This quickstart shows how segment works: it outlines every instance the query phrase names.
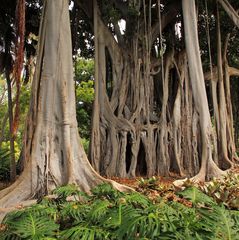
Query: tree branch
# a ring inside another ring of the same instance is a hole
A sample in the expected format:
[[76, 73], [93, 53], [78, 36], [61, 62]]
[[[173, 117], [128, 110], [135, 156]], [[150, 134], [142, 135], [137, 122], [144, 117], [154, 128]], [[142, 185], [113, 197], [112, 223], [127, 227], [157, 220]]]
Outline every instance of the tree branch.
[[127, 2], [123, 2], [120, 0], [112, 0], [112, 1], [117, 9], [119, 10], [124, 17], [127, 17], [128, 13], [128, 6]]
[[[218, 75], [218, 71], [217, 67], [213, 67], [212, 72], [212, 78], [211, 80], [211, 75], [210, 71], [205, 73], [204, 76], [205, 81], [214, 80], [212, 81], [217, 81]], [[239, 77], [239, 69], [237, 68], [232, 67], [228, 67], [228, 72], [229, 76], [235, 76]]]
[[91, 0], [75, 0], [75, 3], [79, 5], [78, 6], [82, 9], [89, 19], [92, 24], [93, 24], [93, 1]]
[[[162, 15], [162, 23], [161, 21], [162, 30], [171, 22], [175, 19], [179, 12], [181, 8], [181, 1], [174, 1], [173, 3], [168, 6], [168, 10]], [[154, 42], [158, 36], [159, 34], [159, 21], [157, 21], [152, 28], [152, 42]]]
[[218, 0], [218, 1], [222, 6], [227, 13], [228, 15], [237, 27], [239, 28], [239, 16], [237, 12], [230, 4], [227, 0]]

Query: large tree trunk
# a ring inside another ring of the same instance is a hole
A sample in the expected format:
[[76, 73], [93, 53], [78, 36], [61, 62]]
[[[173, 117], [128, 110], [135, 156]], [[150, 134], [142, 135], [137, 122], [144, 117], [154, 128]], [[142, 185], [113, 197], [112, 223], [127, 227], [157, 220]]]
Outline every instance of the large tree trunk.
[[13, 205], [31, 197], [37, 197], [47, 193], [57, 186], [72, 183], [77, 184], [83, 191], [89, 191], [94, 186], [104, 181], [110, 182], [119, 189], [124, 189], [120, 185], [104, 179], [97, 174], [90, 165], [82, 146], [80, 143], [76, 118], [73, 72], [70, 26], [68, 4], [68, 0], [46, 0], [43, 9], [39, 40], [38, 59], [32, 89], [32, 94], [30, 110], [27, 122], [25, 137], [25, 145], [23, 154], [24, 158], [24, 170], [22, 174], [14, 184], [8, 188], [0, 192], [0, 206], [5, 207]]
[[[198, 113], [192, 98], [192, 88], [187, 67], [187, 58], [185, 52], [175, 53], [174, 49], [168, 49], [165, 54], [156, 59], [152, 55], [152, 48], [151, 21], [144, 22], [144, 27], [137, 27], [131, 39], [122, 44], [116, 41], [113, 35], [101, 19], [100, 10], [94, 11], [95, 26], [96, 72], [95, 81], [96, 93], [95, 97], [92, 134], [91, 159], [93, 167], [103, 175], [125, 177], [164, 175], [169, 175], [171, 171], [177, 172], [181, 175], [194, 176], [199, 169], [199, 162], [201, 141], [199, 137]], [[158, 25], [163, 24], [160, 18]]]
[[197, 20], [194, 0], [189, 1], [187, 0], [182, 0], [183, 7], [184, 27], [185, 31], [186, 49], [188, 57], [188, 62], [189, 66], [190, 76], [195, 107], [199, 115], [199, 120], [201, 132], [202, 149], [201, 162], [200, 172], [196, 175], [194, 179], [200, 181], [204, 181], [206, 176], [210, 176], [211, 175], [216, 176], [222, 174], [222, 172], [217, 166], [214, 162], [212, 158], [212, 148], [213, 144], [212, 139], [212, 129], [210, 116], [205, 86], [201, 60], [200, 55], [198, 36], [197, 29]]
[[[147, 49], [141, 49], [145, 54], [139, 54], [139, 41], [137, 34], [131, 42], [131, 49], [120, 47], [109, 30], [104, 24], [100, 17], [100, 13], [95, 10], [95, 23], [97, 23], [97, 28], [95, 32], [96, 43], [95, 47], [96, 51], [96, 90], [93, 121], [92, 142], [94, 145], [91, 149], [91, 155], [92, 163], [95, 169], [105, 175], [109, 176], [132, 177], [136, 175], [151, 175], [155, 174], [156, 168], [155, 154], [157, 141], [159, 133], [159, 125], [154, 123], [159, 122], [159, 117], [151, 115], [153, 111], [153, 99], [150, 95], [154, 89], [153, 86], [153, 79], [150, 72], [150, 59], [148, 59]], [[159, 168], [162, 174], [168, 174], [166, 165], [169, 162]], [[170, 64], [169, 63], [167, 71], [169, 71]], [[107, 89], [110, 84], [113, 87]], [[149, 121], [154, 117], [155, 120]], [[108, 71], [109, 67], [112, 70]]]

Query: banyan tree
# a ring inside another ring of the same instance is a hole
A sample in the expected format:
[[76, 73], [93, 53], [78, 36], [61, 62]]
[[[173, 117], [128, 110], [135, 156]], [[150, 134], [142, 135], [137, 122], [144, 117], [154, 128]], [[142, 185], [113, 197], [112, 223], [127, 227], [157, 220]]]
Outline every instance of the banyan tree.
[[[6, 207], [32, 197], [38, 197], [47, 193], [57, 186], [70, 183], [78, 184], [81, 189], [88, 191], [95, 185], [108, 180], [99, 176], [96, 171], [107, 176], [133, 177], [139, 175], [169, 175], [170, 171], [202, 181], [209, 177], [223, 174], [223, 170], [230, 168], [237, 160], [233, 128], [233, 109], [231, 101], [230, 80], [232, 76], [238, 76], [238, 70], [232, 60], [235, 56], [229, 51], [231, 40], [238, 37], [239, 18], [237, 12], [227, 0], [209, 1], [197, 1], [198, 5], [192, 0], [173, 0], [169, 1], [157, 0], [122, 0], [102, 1], [79, 0], [75, 1], [85, 12], [94, 29], [95, 53], [95, 96], [90, 153], [92, 168], [80, 143], [76, 119], [71, 40], [68, 0], [45, 0], [42, 13], [36, 69], [32, 87], [31, 105], [26, 125], [25, 139], [23, 151], [24, 169], [21, 175], [13, 185], [0, 192], [0, 207]], [[226, 36], [221, 34], [221, 17], [228, 19], [233, 26]], [[110, 181], [116, 187], [122, 190], [123, 186]], [[213, 41], [211, 39], [214, 30]], [[205, 62], [205, 58], [210, 60]]]
[[[161, 175], [166, 176], [171, 172], [175, 172], [182, 176], [193, 177], [197, 180], [204, 181], [206, 177], [217, 176], [223, 174], [222, 170], [229, 169], [237, 160], [234, 137], [232, 108], [230, 88], [230, 77], [238, 75], [238, 69], [228, 64], [229, 51], [228, 46], [232, 38], [238, 37], [238, 14], [228, 1], [199, 1], [197, 6], [194, 1], [153, 1], [116, 1], [94, 1], [94, 12], [86, 11], [89, 16], [94, 15], [95, 43], [95, 60], [96, 70], [94, 111], [92, 125], [92, 136], [90, 156], [91, 162], [94, 168], [103, 175], [126, 177]], [[226, 36], [221, 37], [221, 30], [220, 14], [232, 25]], [[200, 48], [201, 43], [204, 48]]]
[[32, 93], [29, 113], [26, 125], [24, 148], [22, 153], [24, 160], [24, 169], [20, 177], [9, 187], [0, 192], [0, 216], [5, 213], [5, 209], [15, 205], [27, 199], [34, 198], [38, 198], [47, 194], [56, 187], [68, 184], [76, 184], [83, 190], [89, 192], [91, 188], [103, 182], [108, 182], [118, 189], [123, 190], [127, 188], [110, 180], [107, 180], [98, 175], [91, 166], [80, 142], [76, 118], [75, 100], [75, 96], [73, 76], [72, 51], [70, 25], [68, 0], [45, 0], [42, 12], [42, 18], [39, 35], [39, 44], [38, 48], [36, 69], [32, 86]]

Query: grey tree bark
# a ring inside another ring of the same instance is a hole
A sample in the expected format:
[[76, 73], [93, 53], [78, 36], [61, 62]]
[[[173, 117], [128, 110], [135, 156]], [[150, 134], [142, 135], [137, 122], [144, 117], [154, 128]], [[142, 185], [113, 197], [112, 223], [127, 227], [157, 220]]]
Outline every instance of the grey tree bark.
[[[159, 19], [159, 23], [152, 25], [150, 18], [146, 21], [146, 15], [151, 16], [149, 7], [149, 13], [144, 12], [142, 18], [137, 23], [135, 32], [131, 38], [122, 45], [122, 40], [117, 42], [113, 35], [101, 18], [100, 9], [95, 5], [94, 19], [95, 23], [96, 55], [96, 99], [94, 105], [91, 154], [91, 161], [94, 168], [104, 175], [111, 176], [127, 177], [161, 175], [168, 176], [172, 170], [182, 175], [193, 176], [199, 171], [201, 154], [200, 150], [201, 146], [199, 116], [192, 93], [192, 84], [189, 80], [188, 59], [184, 51], [177, 53], [172, 49], [168, 49], [156, 59], [152, 55], [152, 46], [155, 40], [155, 25], [161, 26], [163, 31], [167, 20], [168, 12]], [[107, 86], [111, 82], [111, 95], [107, 90]], [[160, 42], [158, 46], [160, 52], [164, 51]], [[181, 8], [176, 7], [177, 11]]]
[[5, 208], [30, 198], [35, 198], [47, 194], [53, 189], [58, 186], [66, 184], [76, 184], [83, 190], [89, 192], [91, 188], [97, 184], [104, 182], [108, 182], [118, 189], [123, 190], [127, 188], [112, 181], [103, 178], [97, 174], [88, 161], [87, 157], [80, 142], [76, 118], [73, 72], [71, 41], [70, 25], [68, 5], [68, 0], [46, 0], [44, 3], [40, 33], [37, 64], [32, 87], [32, 92], [31, 103], [25, 135], [25, 144], [23, 153], [24, 159], [24, 171], [14, 184], [0, 192], [0, 207]]
[[198, 113], [201, 132], [202, 150], [201, 161], [201, 165], [199, 173], [194, 177], [194, 180], [199, 181], [205, 181], [205, 177], [210, 175], [217, 176], [223, 173], [216, 165], [212, 158], [212, 148], [213, 144], [212, 139], [212, 131], [211, 120], [209, 111], [207, 98], [202, 67], [198, 38], [197, 23], [197, 19], [195, 5], [195, 1], [182, 0], [183, 12], [184, 24], [186, 48], [188, 59], [189, 68], [192, 87], [193, 96], [195, 104], [196, 110]]

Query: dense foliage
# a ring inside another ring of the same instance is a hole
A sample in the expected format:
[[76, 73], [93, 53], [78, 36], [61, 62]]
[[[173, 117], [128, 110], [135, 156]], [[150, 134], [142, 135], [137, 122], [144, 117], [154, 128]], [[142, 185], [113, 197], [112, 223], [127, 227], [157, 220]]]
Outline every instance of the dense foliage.
[[91, 59], [78, 58], [76, 61], [75, 66], [75, 70], [76, 92], [76, 107], [77, 119], [79, 126], [79, 130], [83, 145], [86, 152], [88, 152], [89, 141], [91, 132], [91, 124], [92, 106], [94, 98], [94, 61]]
[[[195, 187], [188, 187], [177, 193], [174, 198], [164, 197], [169, 194], [170, 190], [166, 192], [162, 191], [160, 195], [151, 199], [137, 192], [123, 193], [114, 190], [110, 185], [104, 184], [93, 189], [90, 196], [78, 190], [76, 186], [72, 185], [62, 187], [55, 190], [54, 195], [43, 199], [39, 204], [9, 214], [5, 219], [3, 223], [3, 230], [1, 233], [1, 239], [93, 239], [118, 239], [178, 239], [196, 239], [200, 240], [213, 239], [238, 239], [239, 225], [239, 212], [236, 210], [228, 210], [223, 204], [219, 204], [213, 199]], [[139, 187], [149, 190], [157, 186], [160, 193], [159, 185], [154, 185], [155, 179], [145, 180], [140, 182]], [[148, 183], [152, 185], [147, 186]]]

